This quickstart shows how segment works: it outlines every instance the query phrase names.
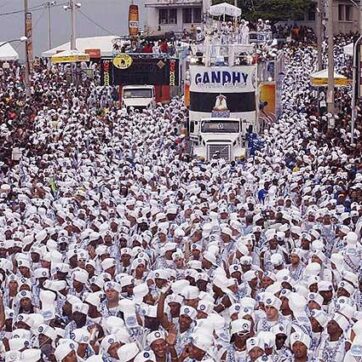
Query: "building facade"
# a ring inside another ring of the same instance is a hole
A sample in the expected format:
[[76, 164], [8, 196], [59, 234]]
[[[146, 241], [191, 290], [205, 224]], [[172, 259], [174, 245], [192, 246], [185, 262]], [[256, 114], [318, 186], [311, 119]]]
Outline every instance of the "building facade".
[[[144, 0], [146, 9], [146, 18], [145, 33], [151, 35], [157, 35], [172, 32], [179, 34], [185, 30], [189, 31], [200, 25], [206, 13], [211, 5], [211, 0]], [[355, 32], [359, 31], [360, 27], [360, 14], [359, 3], [361, 0], [333, 0], [333, 28], [335, 34]], [[289, 25], [298, 24], [308, 26], [315, 29], [316, 5], [318, 0], [315, 0], [315, 4], [311, 6], [302, 19], [288, 21]], [[328, 0], [322, 0], [325, 15], [327, 12], [326, 5], [327, 7]]]
[[[350, 0], [333, 0], [333, 28], [334, 34], [342, 33], [347, 34], [351, 32], [355, 32], [359, 31], [360, 27], [360, 17], [361, 13], [359, 7], [359, 0], [352, 1]], [[305, 14], [304, 19], [300, 19], [294, 22], [300, 24], [311, 27], [315, 29], [316, 21], [315, 23], [317, 0], [315, 3]], [[326, 17], [327, 11], [327, 0], [322, 0], [324, 11], [324, 17]], [[295, 23], [290, 20], [290, 24]]]
[[170, 32], [174, 32], [175, 34], [179, 34], [186, 30], [189, 31], [198, 26], [202, 23], [204, 16], [210, 5], [211, 0], [145, 0], [146, 14], [146, 18], [145, 33], [149, 35], [156, 35]]

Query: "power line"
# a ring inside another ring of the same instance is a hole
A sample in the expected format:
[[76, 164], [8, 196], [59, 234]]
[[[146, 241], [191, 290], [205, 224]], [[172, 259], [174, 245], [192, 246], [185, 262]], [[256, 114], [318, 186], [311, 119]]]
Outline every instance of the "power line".
[[4, 3], [0, 5], [0, 8], [2, 8], [6, 6], [10, 3], [10, 0], [5, 0], [5, 2]]
[[78, 10], [80, 13], [82, 15], [88, 20], [92, 23], [97, 26], [101, 29], [103, 30], [110, 35], [115, 35], [115, 33], [105, 28], [101, 25], [99, 24], [91, 18], [81, 10]]
[[[32, 31], [34, 31], [39, 23], [44, 14], [45, 10], [44, 8], [43, 11], [38, 17], [34, 23], [34, 25], [32, 27]], [[21, 44], [17, 44], [13, 46], [16, 51], [18, 51], [18, 50], [21, 46]]]
[[[21, 10], [11, 11], [10, 12], [0, 13], [0, 16], [5, 16], [17, 14], [24, 13], [24, 9]], [[43, 5], [34, 6], [36, 7], [29, 8], [29, 11], [36, 12], [34, 11], [39, 11], [45, 9], [47, 6], [47, 4], [41, 4]], [[66, 4], [68, 3], [60, 3], [62, 4], [57, 4], [53, 6], [56, 7], [67, 5]]]

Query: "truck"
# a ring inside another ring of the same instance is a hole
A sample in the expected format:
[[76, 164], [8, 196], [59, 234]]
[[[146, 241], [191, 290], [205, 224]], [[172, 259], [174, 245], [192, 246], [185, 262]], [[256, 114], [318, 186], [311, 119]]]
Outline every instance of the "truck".
[[206, 118], [199, 121], [190, 121], [190, 139], [193, 143], [193, 153], [199, 160], [203, 161], [222, 158], [228, 161], [233, 160], [240, 160], [245, 158], [245, 149], [244, 144], [245, 140], [243, 136], [243, 125], [241, 120], [236, 118]]
[[212, 62], [199, 64], [190, 64], [189, 69], [190, 92], [189, 115], [189, 137], [191, 153], [197, 158], [206, 161], [216, 157], [223, 158], [227, 161], [235, 161], [246, 157], [246, 139], [249, 132], [259, 132], [258, 114], [259, 108], [258, 103], [257, 80], [257, 66], [253, 64], [231, 64], [224, 63], [217, 65]]
[[155, 95], [155, 87], [152, 85], [129, 85], [122, 88], [122, 106], [129, 110], [132, 106], [132, 108], [140, 110], [147, 109], [151, 109], [155, 108], [156, 104]]

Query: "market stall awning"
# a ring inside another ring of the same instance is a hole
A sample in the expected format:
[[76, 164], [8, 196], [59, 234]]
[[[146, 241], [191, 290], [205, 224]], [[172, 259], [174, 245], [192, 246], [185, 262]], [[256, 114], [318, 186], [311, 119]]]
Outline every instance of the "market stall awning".
[[91, 60], [89, 54], [84, 53], [77, 50], [68, 50], [61, 52], [52, 56], [50, 61], [54, 64], [63, 63], [73, 63], [87, 61]]
[[[81, 38], [76, 38], [76, 49], [84, 53], [87, 53], [89, 49], [99, 49], [101, 57], [109, 57], [113, 56], [114, 49], [113, 48], [113, 42], [115, 39], [119, 39], [119, 37], [114, 35], [115, 36], [101, 36]], [[49, 58], [58, 53], [66, 50], [70, 50], [70, 42], [67, 42], [56, 47], [43, 52], [42, 57]]]
[[[310, 75], [310, 78], [312, 86], [319, 87], [324, 87], [328, 86], [328, 70], [326, 69], [314, 73]], [[349, 82], [348, 78], [342, 75], [335, 72], [334, 73], [334, 82], [336, 87], [341, 86], [348, 86], [350, 82]]]
[[239, 17], [241, 14], [241, 9], [225, 2], [223, 3], [211, 6], [209, 10], [209, 14], [212, 16], [225, 16], [225, 15], [233, 17]]
[[0, 42], [0, 61], [15, 61], [19, 59], [19, 55], [18, 54], [12, 46], [11, 44], [3, 42]]

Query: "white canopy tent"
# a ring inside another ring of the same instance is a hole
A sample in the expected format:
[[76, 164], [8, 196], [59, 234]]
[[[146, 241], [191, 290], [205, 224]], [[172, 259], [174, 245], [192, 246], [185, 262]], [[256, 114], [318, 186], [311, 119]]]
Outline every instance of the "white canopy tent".
[[61, 52], [54, 55], [51, 58], [52, 63], [56, 64], [59, 63], [73, 63], [85, 61], [89, 61], [91, 57], [87, 54], [77, 50], [68, 50]]
[[[310, 76], [311, 84], [316, 87], [324, 87], [328, 86], [328, 69], [325, 69], [311, 74]], [[341, 86], [346, 86], [349, 84], [349, 80], [344, 76], [335, 72], [334, 73], [334, 82], [336, 87]]]
[[[88, 49], [99, 49], [102, 57], [111, 57], [113, 54], [113, 45], [112, 41], [117, 38], [120, 38], [117, 36], [101, 36], [97, 37], [77, 38], [76, 42], [76, 46], [77, 50], [83, 53]], [[46, 51], [42, 53], [42, 57], [50, 58], [54, 55], [63, 51], [70, 50], [70, 41], [54, 48]]]
[[241, 14], [241, 9], [225, 2], [215, 5], [211, 6], [209, 10], [209, 14], [212, 16], [225, 16], [225, 15], [233, 17], [239, 17]]
[[0, 61], [15, 61], [19, 59], [19, 55], [18, 54], [12, 46], [11, 44], [4, 42], [0, 42]]

